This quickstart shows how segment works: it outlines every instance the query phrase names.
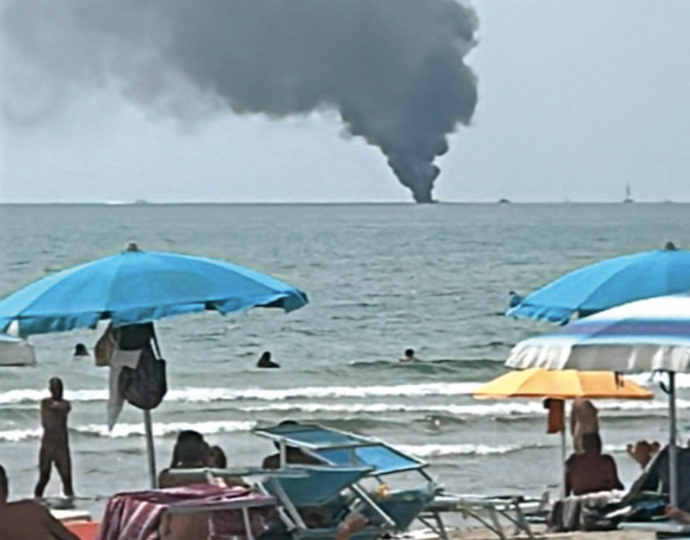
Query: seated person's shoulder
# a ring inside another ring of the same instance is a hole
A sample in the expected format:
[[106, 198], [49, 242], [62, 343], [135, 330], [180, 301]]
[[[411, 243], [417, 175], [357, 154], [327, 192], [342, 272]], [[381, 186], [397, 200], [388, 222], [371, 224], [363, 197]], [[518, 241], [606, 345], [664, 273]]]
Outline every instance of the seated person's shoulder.
[[30, 514], [38, 516], [42, 516], [49, 515], [50, 513], [47, 508], [34, 500], [28, 499], [11, 502], [4, 505], [4, 509], [8, 512], [14, 514], [20, 512], [24, 515]]
[[[24, 500], [5, 504], [0, 509], [0, 532], [3, 539], [10, 538], [33, 540], [40, 538], [48, 538], [60, 540], [79, 540], [77, 536], [70, 532], [62, 523], [55, 519], [47, 508], [32, 500]], [[19, 529], [16, 524], [20, 524]]]
[[581, 455], [577, 454], [572, 454], [566, 459], [565, 466], [570, 467], [574, 466], [580, 462]]

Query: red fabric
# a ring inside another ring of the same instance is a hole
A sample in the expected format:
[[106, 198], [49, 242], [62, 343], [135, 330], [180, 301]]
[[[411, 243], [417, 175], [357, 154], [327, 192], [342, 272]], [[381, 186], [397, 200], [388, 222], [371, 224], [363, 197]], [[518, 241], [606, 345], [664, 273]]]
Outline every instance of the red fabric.
[[[248, 488], [238, 486], [226, 488], [208, 484], [199, 484], [185, 487], [118, 494], [110, 498], [106, 507], [99, 535], [97, 540], [148, 540], [154, 536], [160, 525], [162, 515], [169, 506], [182, 504], [202, 508], [210, 504], [241, 499], [265, 499], [265, 496], [254, 493]], [[209, 528], [214, 537], [222, 537], [227, 535], [246, 536], [240, 511], [213, 511]], [[250, 510], [250, 520], [253, 534], [257, 536], [267, 529], [267, 518], [271, 512], [271, 508]]]
[[64, 524], [66, 528], [79, 537], [80, 540], [96, 540], [99, 529], [99, 523], [95, 522], [69, 522]]

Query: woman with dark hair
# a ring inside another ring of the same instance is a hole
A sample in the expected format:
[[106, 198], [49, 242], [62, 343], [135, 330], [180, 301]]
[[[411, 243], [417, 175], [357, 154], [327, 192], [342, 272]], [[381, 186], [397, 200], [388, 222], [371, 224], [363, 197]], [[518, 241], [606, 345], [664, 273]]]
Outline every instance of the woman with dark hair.
[[179, 433], [173, 452], [171, 464], [169, 468], [162, 471], [159, 476], [159, 487], [164, 488], [175, 487], [198, 483], [198, 479], [179, 476], [170, 473], [170, 469], [199, 469], [209, 466], [210, 449], [208, 445], [201, 434], [192, 430], [186, 430]]

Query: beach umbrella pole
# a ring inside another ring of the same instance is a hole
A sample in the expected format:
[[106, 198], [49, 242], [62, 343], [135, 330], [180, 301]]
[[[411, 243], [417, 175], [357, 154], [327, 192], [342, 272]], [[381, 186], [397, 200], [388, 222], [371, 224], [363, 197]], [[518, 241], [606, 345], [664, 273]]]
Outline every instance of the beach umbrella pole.
[[676, 424], [675, 374], [675, 372], [669, 371], [668, 376], [669, 412], [670, 429], [669, 432], [669, 470], [670, 492], [670, 504], [676, 508], [678, 504], [678, 485], [677, 462], [677, 448], [676, 443], [677, 439]]
[[153, 430], [152, 419], [150, 410], [144, 410], [143, 413], [148, 460], [151, 489], [157, 489], [157, 482], [156, 461], [153, 434]]
[[561, 465], [562, 469], [561, 488], [561, 498], [566, 498], [566, 466], [567, 454], [566, 429], [564, 423], [561, 433]]

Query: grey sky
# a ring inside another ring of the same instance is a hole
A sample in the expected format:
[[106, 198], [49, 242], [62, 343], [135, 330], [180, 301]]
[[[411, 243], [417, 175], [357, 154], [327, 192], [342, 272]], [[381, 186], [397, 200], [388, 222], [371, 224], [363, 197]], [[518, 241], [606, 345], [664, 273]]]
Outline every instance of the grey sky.
[[[450, 152], [438, 162], [442, 169], [434, 194], [439, 200], [494, 201], [503, 196], [518, 201], [613, 201], [622, 199], [625, 183], [630, 182], [636, 200], [690, 200], [690, 59], [690, 2], [683, 0], [474, 0], [479, 19], [479, 43], [468, 59], [479, 80], [479, 103], [471, 126], [450, 137]], [[408, 201], [410, 193], [396, 181], [379, 150], [356, 138], [347, 140], [335, 114], [320, 113], [274, 121], [255, 116], [227, 116], [183, 129], [171, 119], [142, 110], [112, 92], [98, 91], [82, 94], [61, 115], [34, 128], [20, 128], [2, 123], [0, 201], [239, 201]]]

